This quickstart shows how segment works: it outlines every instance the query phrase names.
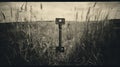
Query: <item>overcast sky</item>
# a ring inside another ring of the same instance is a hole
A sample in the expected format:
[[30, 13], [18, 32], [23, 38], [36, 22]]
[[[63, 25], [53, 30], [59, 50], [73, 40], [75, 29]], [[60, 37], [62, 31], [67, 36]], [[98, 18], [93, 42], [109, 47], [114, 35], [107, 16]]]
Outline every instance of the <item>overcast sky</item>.
[[[47, 20], [53, 19], [52, 20], [57, 17], [63, 17], [67, 19], [68, 20], [74, 20], [75, 18], [74, 19], [75, 12], [74, 7], [81, 8], [87, 8], [93, 5], [95, 3], [93, 2], [28, 2], [28, 7], [32, 6], [33, 7], [34, 13], [37, 17], [39, 19], [41, 16], [42, 13], [42, 17]], [[96, 7], [96, 8], [100, 8], [104, 9], [109, 8], [120, 9], [120, 2], [97, 2]], [[1, 8], [6, 9], [4, 8], [9, 9], [9, 7], [18, 8], [20, 8], [24, 2], [0, 2], [0, 8], [3, 9]], [[43, 9], [41, 12], [40, 7], [40, 3], [44, 4], [43, 5]], [[120, 18], [119, 14], [116, 15], [118, 15], [117, 18]], [[113, 12], [114, 14], [116, 13], [114, 12]]]

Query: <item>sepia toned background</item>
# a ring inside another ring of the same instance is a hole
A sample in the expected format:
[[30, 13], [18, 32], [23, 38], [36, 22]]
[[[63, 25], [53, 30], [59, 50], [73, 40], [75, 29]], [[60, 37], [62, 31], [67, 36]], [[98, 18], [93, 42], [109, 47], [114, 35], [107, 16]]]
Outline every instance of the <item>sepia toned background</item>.
[[[120, 34], [119, 30], [120, 22], [119, 24], [120, 19], [119, 12], [120, 3], [118, 2], [0, 2], [0, 55], [0, 65], [45, 65], [43, 64], [52, 65], [75, 65], [73, 64], [80, 65], [119, 65], [119, 38]], [[62, 25], [62, 45], [65, 49], [66, 50], [62, 53], [56, 53], [56, 48], [59, 44], [59, 31], [58, 26], [55, 22], [55, 18], [65, 18], [65, 25]]]
[[[75, 13], [77, 10], [79, 14], [78, 16], [80, 17], [77, 17], [81, 20], [78, 21], [86, 21], [85, 20], [85, 18], [87, 11], [88, 8], [93, 6], [94, 4], [94, 2], [26, 2], [28, 3], [22, 2], [1, 2], [0, 5], [1, 12], [2, 10], [5, 14], [7, 18], [6, 21], [15, 21], [15, 15], [18, 9], [18, 11], [20, 11], [22, 12], [19, 12], [21, 18], [22, 17], [27, 17], [27, 20], [30, 20], [30, 14], [31, 16], [30, 10], [32, 11], [32, 15], [36, 16], [32, 18], [32, 20], [36, 20], [37, 21], [41, 20], [41, 18], [45, 18], [42, 20], [54, 20], [54, 18], [58, 17], [62, 17], [66, 18], [67, 21], [75, 21]], [[119, 6], [120, 8], [119, 2], [98, 2], [94, 8], [94, 11], [97, 11], [95, 12], [91, 12], [91, 14], [94, 14], [99, 10], [97, 9], [102, 9], [104, 13], [106, 11], [110, 11], [109, 19], [110, 18], [120, 18], [119, 13]], [[83, 14], [84, 15], [82, 20], [80, 18], [81, 14]], [[20, 9], [24, 9], [22, 10], [26, 9], [26, 11], [23, 11]], [[12, 16], [11, 18], [11, 14], [12, 12]], [[21, 19], [18, 21], [22, 21]]]

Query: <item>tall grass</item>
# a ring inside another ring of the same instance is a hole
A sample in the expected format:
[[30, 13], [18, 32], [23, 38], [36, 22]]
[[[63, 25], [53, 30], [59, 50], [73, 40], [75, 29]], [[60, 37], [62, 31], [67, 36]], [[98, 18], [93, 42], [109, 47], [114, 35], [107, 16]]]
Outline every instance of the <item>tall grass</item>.
[[[62, 40], [62, 44], [64, 48], [65, 46], [65, 52], [63, 53], [56, 53], [56, 49], [55, 51], [56, 46], [58, 46], [58, 26], [54, 24], [56, 23], [54, 22], [37, 22], [19, 23], [13, 24], [13, 26], [15, 26], [14, 30], [9, 30], [8, 33], [12, 34], [7, 36], [9, 36], [11, 40], [10, 44], [17, 45], [15, 46], [19, 48], [15, 48], [9, 47], [13, 50], [12, 55], [15, 56], [16, 56], [15, 54], [19, 55], [24, 61], [30, 64], [47, 64], [51, 65], [68, 64], [78, 64], [82, 65], [93, 64], [102, 64], [103, 62], [101, 50], [102, 50], [101, 47], [102, 47], [105, 40], [105, 37], [108, 32], [109, 29], [106, 27], [109, 27], [109, 25], [107, 21], [108, 19], [109, 12], [107, 12], [107, 14], [102, 13], [102, 10], [97, 11], [97, 14], [92, 17], [95, 21], [91, 22], [93, 21], [90, 20], [92, 15], [90, 15], [92, 9], [94, 10], [94, 7], [91, 7], [90, 9], [89, 7], [86, 17], [86, 21], [84, 22], [76, 22], [78, 23], [70, 22], [66, 22], [65, 26], [64, 24], [63, 26], [62, 35], [63, 33]], [[16, 14], [16, 20], [18, 23], [19, 15], [18, 17], [19, 13], [18, 11]], [[102, 19], [104, 15], [104, 20], [100, 21], [99, 20], [101, 17]], [[15, 59], [14, 57], [12, 58]]]
[[80, 43], [77, 43], [76, 51], [73, 53], [77, 52], [75, 53], [79, 55], [75, 55], [75, 58], [79, 58], [75, 60], [77, 61], [75, 62], [78, 62], [78, 64], [102, 64], [104, 62], [102, 56], [103, 58], [102, 52], [101, 54], [102, 50], [103, 45], [104, 46], [103, 44], [105, 40], [105, 38], [104, 38], [108, 32], [109, 30], [109, 25], [108, 23], [110, 22], [107, 22], [109, 13], [108, 11], [106, 15], [104, 19], [105, 20], [99, 21], [101, 15], [105, 15], [106, 14], [102, 14], [101, 10], [99, 11], [98, 12], [95, 16], [94, 20], [96, 20], [95, 22], [91, 23], [90, 18], [91, 18], [90, 13], [91, 8], [89, 8], [87, 14], [86, 19], [86, 23], [82, 37], [79, 42]]

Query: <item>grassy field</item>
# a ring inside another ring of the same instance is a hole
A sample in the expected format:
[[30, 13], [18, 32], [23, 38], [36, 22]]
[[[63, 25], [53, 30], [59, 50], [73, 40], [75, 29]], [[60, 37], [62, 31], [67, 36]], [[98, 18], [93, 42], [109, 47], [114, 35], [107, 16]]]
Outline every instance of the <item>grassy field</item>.
[[[65, 49], [65, 52], [61, 53], [56, 53], [56, 49], [55, 51], [56, 46], [58, 46], [58, 25], [55, 24], [55, 22], [17, 22], [17, 19], [19, 18], [16, 17], [16, 22], [2, 23], [0, 23], [0, 39], [1, 46], [0, 53], [2, 54], [0, 58], [1, 58], [0, 63], [4, 64], [13, 65], [25, 64], [34, 65], [42, 65], [46, 64], [51, 65], [69, 65], [73, 64], [84, 65], [100, 65], [104, 64], [104, 47], [111, 41], [109, 40], [111, 36], [110, 31], [111, 27], [109, 23], [108, 18], [110, 12], [105, 12], [101, 10], [98, 10], [95, 14], [91, 14], [92, 12], [90, 7], [87, 12], [85, 18], [86, 16], [86, 21], [82, 22], [78, 22], [76, 21], [72, 22], [68, 22], [66, 21], [65, 25], [61, 26], [63, 27], [62, 32], [62, 45]], [[103, 20], [99, 21], [102, 17]], [[96, 21], [91, 21], [92, 18], [92, 20], [94, 19]], [[94, 11], [94, 7], [91, 8], [93, 8], [93, 12]], [[15, 15], [17, 16], [19, 14]]]
[[[107, 34], [108, 32], [109, 34], [109, 26], [108, 24], [104, 25], [102, 24], [106, 22], [109, 23], [106, 21], [97, 22], [93, 21], [95, 22], [90, 22], [88, 25], [89, 28], [85, 27], [87, 26], [87, 23], [83, 22], [66, 22], [66, 24], [61, 27], [63, 27], [62, 32], [62, 45], [65, 49], [65, 52], [63, 53], [56, 53], [56, 49], [55, 51], [56, 46], [58, 46], [58, 25], [55, 24], [55, 22], [28, 22], [30, 23], [25, 22], [7, 23], [1, 23], [0, 25], [1, 35], [2, 41], [1, 39], [2, 46], [1, 53], [3, 48], [3, 46], [5, 51], [8, 51], [3, 54], [3, 55], [7, 62], [5, 62], [11, 65], [23, 63], [28, 64], [39, 64], [37, 65], [46, 64], [52, 65], [67, 64], [77, 64], [82, 65], [95, 64], [102, 64], [103, 62], [103, 57], [101, 49], [102, 49], [105, 38]], [[5, 43], [6, 45], [6, 46], [4, 45]]]

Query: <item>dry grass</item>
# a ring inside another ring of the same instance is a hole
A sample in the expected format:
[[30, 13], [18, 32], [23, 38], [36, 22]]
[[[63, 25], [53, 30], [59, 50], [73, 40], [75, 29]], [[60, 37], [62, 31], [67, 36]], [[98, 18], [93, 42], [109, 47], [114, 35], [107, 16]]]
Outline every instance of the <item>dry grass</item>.
[[[11, 44], [17, 45], [19, 47], [15, 49], [14, 50], [13, 55], [16, 53], [20, 55], [25, 61], [31, 64], [47, 64], [51, 65], [68, 64], [89, 64], [102, 64], [103, 62], [101, 50], [102, 45], [105, 39], [106, 38], [104, 38], [108, 30], [107, 26], [109, 26], [107, 23], [109, 13], [107, 14], [102, 14], [101, 10], [95, 15], [94, 16], [95, 22], [91, 22], [90, 17], [91, 19], [90, 12], [91, 8], [89, 8], [88, 11], [86, 18], [86, 22], [82, 23], [83, 22], [75, 22], [77, 23], [68, 22], [67, 21], [65, 25], [63, 25], [63, 30], [62, 35], [63, 33], [62, 44], [64, 48], [65, 46], [65, 52], [63, 53], [56, 53], [55, 49], [58, 44], [58, 26], [54, 23], [56, 22], [41, 22], [17, 23], [12, 25], [15, 26], [15, 30], [11, 30], [7, 31], [10, 33], [11, 31], [11, 35], [9, 35], [11, 39]], [[100, 18], [103, 18], [102, 15], [106, 15], [105, 16], [105, 18], [103, 21], [99, 21]], [[18, 20], [17, 16], [16, 15], [16, 21]], [[15, 14], [17, 15], [19, 13]]]

